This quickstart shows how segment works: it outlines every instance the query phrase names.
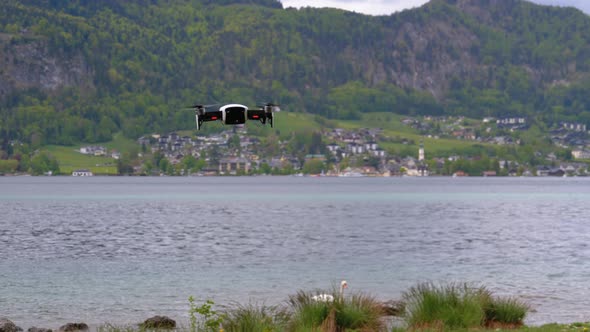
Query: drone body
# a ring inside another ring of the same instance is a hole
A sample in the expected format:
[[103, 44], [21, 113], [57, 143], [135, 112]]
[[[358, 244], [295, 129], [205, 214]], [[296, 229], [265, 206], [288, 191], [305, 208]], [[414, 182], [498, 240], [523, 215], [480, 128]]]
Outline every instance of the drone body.
[[268, 103], [255, 109], [250, 109], [246, 106], [239, 104], [227, 104], [221, 107], [217, 110], [212, 110], [206, 109], [211, 106], [199, 105], [195, 105], [190, 108], [195, 110], [195, 114], [197, 130], [199, 130], [204, 122], [219, 121], [226, 125], [232, 125], [243, 124], [248, 120], [258, 120], [264, 125], [269, 122], [270, 126], [274, 128], [274, 120], [273, 113], [280, 111], [279, 106], [271, 103]]

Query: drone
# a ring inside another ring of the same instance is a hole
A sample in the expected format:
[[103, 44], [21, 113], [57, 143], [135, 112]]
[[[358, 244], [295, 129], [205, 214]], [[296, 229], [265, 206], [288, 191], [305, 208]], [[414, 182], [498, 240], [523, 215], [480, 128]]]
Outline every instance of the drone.
[[234, 125], [243, 124], [248, 120], [257, 120], [265, 126], [267, 122], [270, 124], [271, 128], [274, 127], [274, 118], [273, 113], [280, 111], [279, 105], [272, 103], [267, 103], [256, 108], [250, 109], [246, 106], [239, 104], [227, 104], [221, 107], [217, 110], [210, 110], [210, 108], [218, 105], [194, 105], [187, 108], [194, 109], [195, 113], [197, 130], [199, 130], [204, 122], [219, 121], [226, 125]]

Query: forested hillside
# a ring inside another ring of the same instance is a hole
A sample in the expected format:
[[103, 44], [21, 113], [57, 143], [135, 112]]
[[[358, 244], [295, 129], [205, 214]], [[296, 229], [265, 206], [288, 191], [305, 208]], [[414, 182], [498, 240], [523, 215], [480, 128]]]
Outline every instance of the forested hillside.
[[0, 8], [0, 141], [5, 145], [12, 138], [38, 145], [107, 141], [118, 131], [134, 139], [147, 132], [193, 128], [192, 115], [178, 109], [195, 102], [238, 102], [252, 105], [269, 100], [280, 102], [288, 111], [313, 113], [332, 118], [354, 119], [364, 112], [389, 112], [403, 114], [458, 114], [472, 117], [495, 116], [525, 116], [548, 125], [563, 120], [590, 123], [590, 18], [578, 10], [536, 5], [522, 0], [434, 0], [419, 8], [388, 16], [374, 17], [333, 9], [284, 9], [280, 2], [272, 0], [154, 0], [104, 1], [6, 0]]

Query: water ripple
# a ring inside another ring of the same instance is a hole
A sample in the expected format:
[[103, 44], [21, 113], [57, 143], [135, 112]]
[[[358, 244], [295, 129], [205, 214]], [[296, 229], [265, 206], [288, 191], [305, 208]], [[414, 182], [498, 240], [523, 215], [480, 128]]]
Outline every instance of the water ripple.
[[75, 179], [13, 178], [0, 180], [0, 281], [2, 314], [24, 325], [56, 325], [67, 320], [84, 320], [90, 323], [133, 323], [152, 314], [166, 314], [179, 319], [187, 319], [187, 297], [192, 294], [200, 300], [212, 297], [218, 303], [245, 302], [246, 298], [277, 304], [298, 289], [328, 288], [345, 277], [353, 289], [368, 291], [383, 299], [398, 298], [403, 291], [421, 281], [470, 281], [484, 284], [500, 294], [522, 297], [536, 309], [529, 319], [533, 323], [578, 321], [590, 304], [586, 283], [590, 270], [586, 263], [590, 255], [587, 200], [590, 196], [589, 181], [557, 181], [549, 179], [460, 180], [436, 179], [425, 181], [402, 179], [363, 179], [349, 182], [344, 179], [232, 178], [181, 179], [177, 178]]

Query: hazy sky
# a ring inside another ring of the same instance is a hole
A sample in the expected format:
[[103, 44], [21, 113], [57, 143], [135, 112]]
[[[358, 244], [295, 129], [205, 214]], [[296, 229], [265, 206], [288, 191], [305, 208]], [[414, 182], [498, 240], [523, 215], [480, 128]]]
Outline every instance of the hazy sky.
[[[340, 8], [361, 13], [376, 15], [390, 14], [394, 12], [409, 8], [421, 6], [429, 0], [281, 0], [285, 8], [290, 7], [327, 7]], [[533, 2], [548, 5], [573, 6], [578, 8], [590, 14], [590, 0], [530, 0]]]

